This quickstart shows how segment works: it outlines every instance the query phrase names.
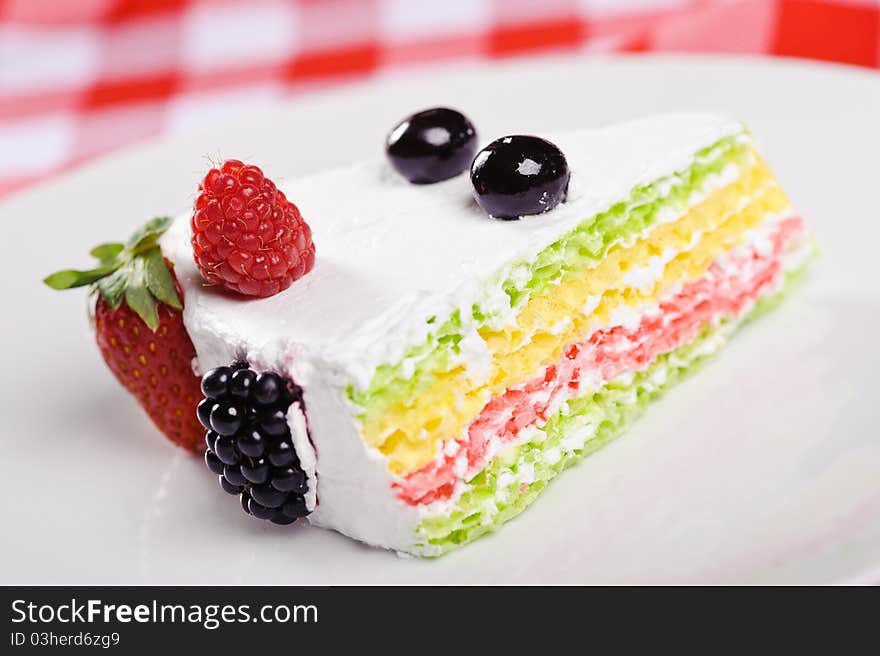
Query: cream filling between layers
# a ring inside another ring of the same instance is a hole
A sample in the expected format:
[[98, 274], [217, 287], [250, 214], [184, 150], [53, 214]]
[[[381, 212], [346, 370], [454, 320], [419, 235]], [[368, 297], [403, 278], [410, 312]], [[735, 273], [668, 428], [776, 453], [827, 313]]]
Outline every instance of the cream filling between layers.
[[[502, 391], [534, 376], [558, 356], [557, 350], [595, 329], [637, 321], [640, 315], [639, 307], [631, 304], [656, 302], [657, 293], [664, 294], [690, 266], [688, 262], [699, 262], [695, 270], [687, 272], [687, 279], [698, 276], [707, 263], [735, 245], [767, 217], [767, 212], [785, 206], [785, 197], [765, 168], [761, 166], [747, 175], [747, 195], [735, 185], [718, 192], [717, 201], [703, 207], [685, 224], [672, 223], [673, 230], [664, 230], [665, 235], [675, 235], [671, 246], [650, 261], [648, 255], [658, 250], [650, 247], [650, 239], [638, 242], [640, 257], [630, 261], [634, 264], [651, 261], [653, 265], [636, 273], [652, 289], [643, 295], [622, 281], [629, 266], [620, 266], [619, 257], [606, 258], [608, 271], [621, 271], [610, 278], [606, 271], [591, 280], [590, 268], [562, 283], [559, 302], [555, 303], [553, 288], [538, 298], [518, 316], [512, 330], [499, 338], [490, 334], [485, 339], [493, 348], [493, 379], [490, 387], [477, 385], [472, 389], [466, 386], [467, 373], [460, 370], [423, 396], [414, 399], [409, 407], [400, 406], [362, 429], [368, 444], [377, 444], [377, 437], [392, 435], [387, 446], [379, 441], [381, 451], [394, 458], [392, 472], [404, 476], [429, 466], [445, 442], [456, 439], [482, 407]], [[565, 331], [565, 337], [553, 337], [545, 327], [555, 320], [554, 329]], [[655, 266], [678, 260], [674, 268]], [[659, 280], [649, 273], [653, 269], [663, 273]], [[535, 349], [530, 346], [540, 332]], [[623, 249], [623, 263], [629, 257]], [[573, 320], [578, 328], [569, 327]], [[599, 298], [603, 302], [597, 312]], [[449, 411], [436, 410], [447, 406]]]
[[[772, 236], [780, 222], [795, 215], [791, 208], [784, 211], [766, 215], [760, 224], [746, 233], [742, 242], [715, 261], [724, 270], [727, 262], [738, 260], [742, 255], [753, 252], [766, 255], [772, 252]], [[592, 376], [582, 374], [576, 392], [568, 396], [558, 395], [543, 414], [549, 419], [572, 398], [596, 391], [608, 384], [628, 384], [635, 372], [630, 370], [606, 381], [594, 372]], [[669, 288], [656, 303], [645, 304], [615, 318], [595, 330], [602, 330], [619, 326], [635, 329], [645, 317], [656, 315], [660, 304], [678, 295], [686, 283], [680, 282]], [[454, 508], [458, 498], [470, 488], [463, 478], [470, 479], [480, 471], [468, 471], [467, 457], [463, 454], [456, 460], [454, 471], [459, 478], [451, 497], [422, 506], [430, 517], [447, 514]], [[493, 437], [488, 447], [484, 467], [488, 466], [497, 458], [523, 444], [540, 438], [544, 421], [540, 421], [521, 430], [516, 439], [502, 443], [497, 437]], [[805, 235], [781, 257], [783, 274], [797, 270], [813, 252], [813, 245]], [[563, 443], [568, 451], [578, 449], [593, 436], [598, 427], [585, 424], [577, 433], [566, 437]], [[777, 293], [785, 280], [781, 274], [775, 282], [766, 288], [740, 311], [739, 317], [745, 316], [760, 298]], [[463, 450], [467, 439], [467, 426], [458, 440], [451, 440], [445, 444], [442, 455], [450, 457]], [[707, 355], [717, 349], [717, 344], [725, 342], [725, 335], [708, 341], [704, 347]], [[517, 479], [524, 484], [532, 483], [527, 470]], [[731, 274], [743, 275], [748, 269], [730, 269]], [[716, 316], [711, 325], [717, 326], [721, 318]], [[738, 324], [738, 317], [731, 325], [731, 332]], [[751, 263], [751, 269], [758, 269], [759, 263]], [[545, 401], [550, 399], [551, 392], [547, 390]], [[546, 457], [553, 458], [553, 452], [549, 452]], [[657, 380], [658, 385], [665, 381]]]

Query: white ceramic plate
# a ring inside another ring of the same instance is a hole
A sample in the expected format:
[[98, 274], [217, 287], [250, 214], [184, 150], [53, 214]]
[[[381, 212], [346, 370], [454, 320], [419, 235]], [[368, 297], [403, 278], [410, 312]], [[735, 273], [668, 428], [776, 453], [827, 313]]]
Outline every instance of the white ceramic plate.
[[[7, 201], [1, 210], [4, 293], [2, 407], [0, 583], [289, 583], [293, 584], [531, 582], [835, 582], [880, 580], [880, 351], [877, 339], [880, 311], [878, 177], [880, 77], [867, 71], [795, 62], [719, 58], [639, 57], [634, 58], [517, 60], [495, 66], [476, 64], [380, 78], [333, 94], [297, 99], [233, 125], [211, 127], [198, 135], [150, 144], [100, 161]], [[86, 324], [82, 294], [51, 292], [38, 281], [52, 269], [85, 263], [88, 247], [124, 235], [149, 215], [178, 213], [188, 208], [207, 156], [241, 156], [288, 177], [377, 153], [392, 122], [413, 110], [436, 103], [465, 109], [486, 138], [509, 132], [540, 132], [595, 125], [660, 111], [720, 109], [749, 121], [794, 202], [809, 221], [824, 250], [810, 277], [777, 312], [746, 328], [715, 362], [666, 396], [627, 435], [562, 475], [530, 510], [492, 536], [434, 562], [404, 559], [310, 526], [274, 527], [244, 517], [235, 501], [220, 492], [200, 460], [170, 447], [105, 370]]]

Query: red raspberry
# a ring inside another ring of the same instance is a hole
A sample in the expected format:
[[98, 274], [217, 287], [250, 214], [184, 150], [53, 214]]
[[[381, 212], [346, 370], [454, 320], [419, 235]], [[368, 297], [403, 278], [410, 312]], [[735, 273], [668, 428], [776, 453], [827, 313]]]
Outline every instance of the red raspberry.
[[192, 242], [196, 264], [207, 281], [247, 296], [268, 297], [286, 289], [314, 267], [315, 251], [310, 229], [298, 210], [258, 167], [235, 160], [226, 160], [219, 169], [210, 169], [199, 186], [200, 192], [195, 201], [192, 219]]

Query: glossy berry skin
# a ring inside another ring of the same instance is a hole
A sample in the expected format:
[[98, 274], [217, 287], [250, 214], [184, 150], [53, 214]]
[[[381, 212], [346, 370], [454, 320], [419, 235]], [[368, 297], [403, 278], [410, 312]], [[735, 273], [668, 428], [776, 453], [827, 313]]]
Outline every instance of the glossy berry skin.
[[212, 450], [206, 450], [205, 457], [206, 465], [211, 472], [215, 474], [223, 474], [225, 466], [213, 452]]
[[213, 430], [223, 436], [232, 436], [239, 432], [244, 425], [245, 417], [245, 412], [242, 406], [235, 402], [216, 403], [210, 414], [209, 420], [210, 426]]
[[204, 444], [204, 431], [197, 418], [196, 407], [201, 397], [198, 377], [193, 373], [192, 362], [196, 355], [194, 347], [184, 326], [181, 312], [164, 304], [158, 304], [159, 325], [154, 333], [125, 302], [114, 309], [99, 295], [95, 308], [95, 329], [96, 341], [105, 362], [120, 384], [132, 393], [157, 427], [172, 442], [194, 452], [201, 452]]
[[514, 135], [501, 138], [491, 143], [477, 154], [471, 168], [471, 180], [476, 201], [486, 213], [495, 218], [510, 220], [549, 211], [565, 200], [569, 184], [570, 172], [565, 156], [555, 144], [535, 136]]
[[225, 394], [232, 370], [228, 367], [219, 367], [212, 370], [202, 378], [200, 388], [207, 401], [220, 395]]
[[231, 375], [228, 386], [228, 392], [232, 397], [247, 400], [253, 386], [257, 377], [256, 373], [249, 369], [242, 369], [234, 371]]
[[211, 398], [204, 398], [198, 403], [196, 413], [197, 411], [197, 417], [201, 425], [207, 429], [211, 429], [210, 420], [210, 414], [216, 404]]
[[197, 266], [207, 282], [246, 296], [267, 297], [283, 291], [314, 267], [315, 248], [309, 227], [298, 210], [259, 168], [236, 160], [227, 160], [218, 168], [211, 168], [200, 183], [191, 221], [193, 251]]
[[290, 524], [309, 514], [304, 496], [308, 491], [308, 478], [302, 469], [294, 447], [286, 414], [293, 403], [303, 404], [302, 389], [273, 372], [257, 373], [240, 361], [228, 367], [219, 367], [206, 373], [201, 382], [201, 388], [207, 397], [199, 403], [198, 416], [208, 430], [204, 442], [207, 446], [205, 459], [208, 469], [219, 477], [220, 487], [229, 494], [239, 495], [242, 508], [249, 515], [283, 525]]
[[471, 122], [458, 111], [446, 108], [433, 108], [416, 113], [401, 121], [390, 133], [386, 141], [386, 152], [394, 168], [409, 181], [416, 184], [430, 184], [451, 178], [467, 170], [475, 154], [477, 145], [477, 134]]
[[278, 376], [270, 373], [264, 373], [257, 376], [254, 386], [253, 395], [254, 400], [257, 405], [266, 407], [271, 406], [280, 400], [284, 391], [283, 384]]

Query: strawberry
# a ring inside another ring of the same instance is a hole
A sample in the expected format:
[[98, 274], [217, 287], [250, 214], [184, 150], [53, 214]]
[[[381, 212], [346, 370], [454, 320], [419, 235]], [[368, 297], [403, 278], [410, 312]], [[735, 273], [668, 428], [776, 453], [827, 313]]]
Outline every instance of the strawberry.
[[95, 305], [95, 326], [96, 340], [107, 365], [120, 383], [133, 394], [156, 425], [172, 442], [187, 449], [200, 452], [204, 450], [204, 432], [196, 416], [196, 406], [201, 397], [200, 382], [192, 367], [196, 352], [182, 321], [182, 293], [169, 262], [163, 257], [157, 240], [171, 224], [170, 218], [157, 218], [150, 221], [132, 235], [127, 243], [104, 243], [93, 249], [90, 254], [99, 260], [98, 266], [89, 270], [63, 270], [49, 276], [43, 281], [54, 290], [90, 286], [97, 299]]

